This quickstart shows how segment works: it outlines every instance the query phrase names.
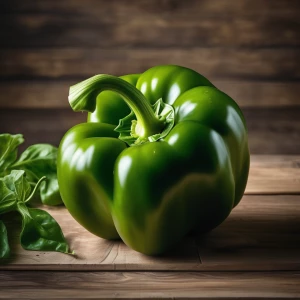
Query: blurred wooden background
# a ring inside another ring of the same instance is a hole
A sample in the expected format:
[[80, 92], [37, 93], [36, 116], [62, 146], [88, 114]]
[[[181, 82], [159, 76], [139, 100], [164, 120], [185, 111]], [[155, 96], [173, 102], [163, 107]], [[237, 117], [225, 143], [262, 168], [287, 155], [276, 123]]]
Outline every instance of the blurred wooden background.
[[219, 0], [163, 0], [159, 1], [133, 0], [129, 1], [121, 0], [38, 0], [1, 1], [0, 20], [0, 132], [23, 133], [27, 144], [42, 142], [49, 142], [57, 145], [64, 132], [73, 125], [85, 120], [85, 114], [72, 112], [68, 105], [67, 97], [69, 86], [97, 73], [107, 73], [117, 75], [141, 72], [152, 66], [159, 64], [177, 64], [192, 68], [209, 78], [214, 84], [234, 98], [242, 108], [248, 124], [251, 154], [300, 154], [300, 0], [241, 0], [237, 1]]

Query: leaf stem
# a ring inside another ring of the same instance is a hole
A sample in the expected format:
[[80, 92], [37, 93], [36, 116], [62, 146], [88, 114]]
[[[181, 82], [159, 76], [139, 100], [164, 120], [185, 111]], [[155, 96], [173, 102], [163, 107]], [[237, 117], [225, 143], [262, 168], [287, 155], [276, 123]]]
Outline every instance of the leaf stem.
[[24, 202], [25, 203], [26, 203], [31, 200], [31, 199], [34, 195], [36, 191], [40, 185], [46, 178], [46, 176], [44, 176], [40, 178], [36, 184], [33, 190], [29, 196]]

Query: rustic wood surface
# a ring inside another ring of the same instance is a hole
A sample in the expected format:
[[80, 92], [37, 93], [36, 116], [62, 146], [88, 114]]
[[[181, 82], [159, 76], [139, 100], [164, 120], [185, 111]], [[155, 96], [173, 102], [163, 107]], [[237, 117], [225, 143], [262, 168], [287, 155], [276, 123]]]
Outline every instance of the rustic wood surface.
[[38, 49], [22, 49], [2, 50], [0, 58], [0, 79], [50, 78], [54, 79], [75, 78], [85, 78], [100, 73], [105, 73], [117, 75], [122, 75], [130, 73], [140, 73], [155, 65], [166, 64], [177, 64], [189, 67], [208, 77], [213, 83], [216, 79], [273, 80], [299, 80], [300, 76], [299, 48], [293, 48], [282, 51], [267, 48], [259, 49], [211, 48], [201, 48], [183, 49], [179, 48], [165, 49], [130, 49], [102, 50], [90, 48], [61, 48]]
[[129, 299], [233, 299], [299, 299], [300, 295], [299, 283], [300, 273], [296, 272], [186, 272], [74, 272], [19, 272], [7, 271], [0, 273], [0, 299], [22, 299], [26, 298], [35, 299]]
[[[70, 108], [68, 100], [69, 87], [78, 82], [75, 80], [41, 80], [37, 81], [23, 80], [15, 81], [0, 81], [0, 95], [6, 95], [0, 99], [0, 109], [27, 109]], [[278, 107], [276, 108], [299, 106], [300, 102], [300, 86], [298, 82], [275, 83], [265, 82], [232, 81], [214, 80], [214, 85], [232, 97], [239, 105], [242, 109], [251, 107], [260, 109], [271, 107]], [[13, 99], [13, 101], [7, 101], [7, 99]]]
[[196, 236], [188, 236], [176, 246], [174, 250], [162, 256], [152, 257], [143, 255], [132, 250], [120, 241], [108, 241], [97, 237], [88, 232], [74, 220], [63, 207], [50, 207], [46, 210], [57, 220], [76, 255], [68, 255], [52, 252], [26, 251], [21, 248], [18, 235], [20, 227], [18, 215], [13, 214], [5, 216], [4, 221], [7, 226], [12, 253], [11, 258], [2, 260], [0, 270], [91, 270], [95, 271], [112, 270], [124, 271], [137, 270], [152, 271], [156, 270], [167, 271], [173, 270], [190, 271], [235, 271], [248, 270], [257, 271], [300, 270], [300, 195], [285, 195], [253, 196], [245, 196], [226, 221], [216, 229], [206, 235]]
[[230, 95], [241, 106], [248, 125], [251, 156], [251, 169], [245, 196], [226, 221], [207, 235], [186, 237], [173, 251], [159, 257], [147, 257], [131, 250], [121, 242], [105, 241], [90, 234], [74, 221], [63, 207], [46, 208], [60, 223], [68, 241], [76, 252], [75, 256], [46, 252], [25, 252], [18, 244], [18, 217], [15, 213], [5, 216], [9, 229], [9, 239], [12, 249], [12, 258], [0, 264], [0, 299], [55, 299], [121, 298], [210, 299], [300, 299], [300, 84], [300, 0], [242, 0], [238, 1], [216, 0], [134, 0], [130, 1], [116, 0], [70, 0], [52, 1], [11, 0], [2, 2], [0, 13], [0, 132], [23, 133], [26, 141], [21, 150], [31, 144], [45, 142], [57, 145], [65, 132], [72, 126], [86, 120], [86, 114], [71, 112], [67, 100], [69, 86], [97, 73], [107, 73], [117, 75], [140, 72], [156, 64], [176, 64], [190, 67], [207, 77], [219, 88]]
[[[5, 3], [2, 10], [1, 25], [4, 29], [0, 41], [4, 46], [60, 46], [84, 44], [89, 47], [94, 46], [110, 47], [119, 46], [171, 47], [178, 45], [179, 40], [182, 47], [207, 46], [221, 46], [225, 45], [254, 47], [261, 46], [299, 46], [300, 34], [298, 30], [299, 26], [299, 4], [297, 0], [291, 0], [287, 2], [283, 0], [246, 0], [231, 4], [224, 0], [203, 1], [191, 0], [183, 2], [179, 0], [155, 1], [142, 1], [134, 0], [129, 3], [122, 1], [84, 1], [63, 1], [59, 2], [47, 0], [35, 5], [29, 0], [18, 1], [14, 0]], [[13, 38], [18, 35], [18, 39]]]
[[217, 299], [241, 298], [246, 299], [288, 299], [300, 297], [300, 215], [299, 166], [300, 156], [276, 156], [259, 155], [251, 157], [251, 169], [246, 194], [225, 222], [211, 232], [204, 235], [195, 236], [191, 235], [178, 244], [174, 250], [162, 256], [154, 257], [145, 256], [130, 249], [120, 241], [106, 241], [89, 233], [73, 220], [64, 207], [52, 207], [46, 208], [60, 224], [71, 246], [76, 252], [75, 256], [51, 252], [24, 251], [18, 243], [18, 227], [20, 221], [15, 214], [6, 215], [5, 221], [8, 225], [9, 239], [12, 250], [12, 257], [0, 264], [0, 298], [10, 299], [15, 298], [49, 299], [60, 298], [67, 299], [86, 298], [125, 299], [141, 298], [188, 299], [194, 298]]
[[268, 195], [277, 194], [281, 195], [286, 194], [300, 194], [300, 157], [296, 155], [281, 156], [277, 155], [251, 155], [250, 171], [245, 194], [249, 195], [254, 194], [259, 195], [266, 194]]
[[107, 241], [92, 235], [73, 220], [64, 207], [48, 207], [47, 211], [57, 220], [76, 255], [68, 255], [52, 252], [32, 252], [23, 250], [19, 244], [18, 232], [19, 220], [18, 215], [13, 214], [6, 216], [4, 220], [7, 224], [12, 252], [11, 258], [1, 262], [0, 269], [15, 270], [117, 270], [125, 271], [132, 270], [175, 270], [192, 271], [196, 270], [217, 271], [232, 270], [236, 271], [247, 270], [263, 271], [272, 270], [300, 270], [300, 156], [261, 156], [252, 156], [249, 180], [246, 194], [227, 220], [219, 227], [206, 235], [196, 236], [189, 236], [176, 246], [174, 251], [158, 257], [145, 256], [130, 249], [120, 241]]
[[[24, 132], [28, 144], [40, 142], [49, 142], [57, 145], [63, 134], [68, 128], [76, 123], [84, 120], [83, 115], [73, 114], [68, 105], [67, 98], [69, 86], [97, 73], [121, 74], [141, 72], [152, 66], [159, 64], [178, 64], [193, 68], [209, 78], [216, 86], [230, 95], [243, 108], [249, 128], [250, 149], [252, 154], [299, 154], [300, 144], [299, 116], [300, 112], [299, 84], [300, 76], [300, 20], [300, 0], [245, 0], [230, 2], [223, 0], [188, 0], [184, 2], [178, 0], [152, 1], [143, 0], [123, 1], [88, 0], [83, 2], [78, 0], [66, 0], [60, 1], [42, 0], [34, 4], [29, 0], [12, 0], [3, 3], [0, 15], [0, 132]], [[52, 121], [52, 125], [45, 128], [43, 120]]]

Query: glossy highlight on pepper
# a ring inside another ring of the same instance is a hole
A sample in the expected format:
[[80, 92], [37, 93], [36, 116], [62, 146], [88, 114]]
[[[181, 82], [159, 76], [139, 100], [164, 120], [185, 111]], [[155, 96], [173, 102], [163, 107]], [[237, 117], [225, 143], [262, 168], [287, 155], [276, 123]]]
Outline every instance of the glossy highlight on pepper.
[[60, 143], [58, 158], [58, 180], [62, 199], [70, 213], [81, 225], [94, 234], [105, 239], [122, 239], [129, 247], [144, 254], [153, 255], [162, 253], [172, 248], [190, 231], [206, 232], [213, 229], [224, 221], [243, 196], [247, 181], [249, 169], [249, 155], [247, 131], [245, 120], [239, 107], [233, 99], [215, 87], [205, 77], [188, 68], [171, 65], [155, 66], [141, 74], [135, 74], [116, 77], [109, 75], [96, 75], [70, 88], [69, 101], [73, 111], [88, 111], [88, 119], [86, 123], [76, 125], [67, 132]]

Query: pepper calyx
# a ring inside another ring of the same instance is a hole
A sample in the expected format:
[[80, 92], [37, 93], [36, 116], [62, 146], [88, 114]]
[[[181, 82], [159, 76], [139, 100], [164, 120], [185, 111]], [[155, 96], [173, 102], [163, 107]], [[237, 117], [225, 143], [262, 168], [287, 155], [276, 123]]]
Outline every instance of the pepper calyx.
[[157, 119], [161, 121], [164, 125], [162, 128], [161, 132], [159, 132], [147, 137], [142, 137], [139, 133], [141, 128], [133, 111], [128, 115], [122, 119], [119, 120], [119, 124], [114, 130], [120, 133], [119, 138], [130, 146], [139, 145], [148, 142], [155, 142], [164, 137], [168, 134], [173, 127], [175, 122], [175, 113], [174, 109], [171, 105], [164, 103], [162, 99], [158, 99], [156, 103], [151, 106], [155, 115]]

